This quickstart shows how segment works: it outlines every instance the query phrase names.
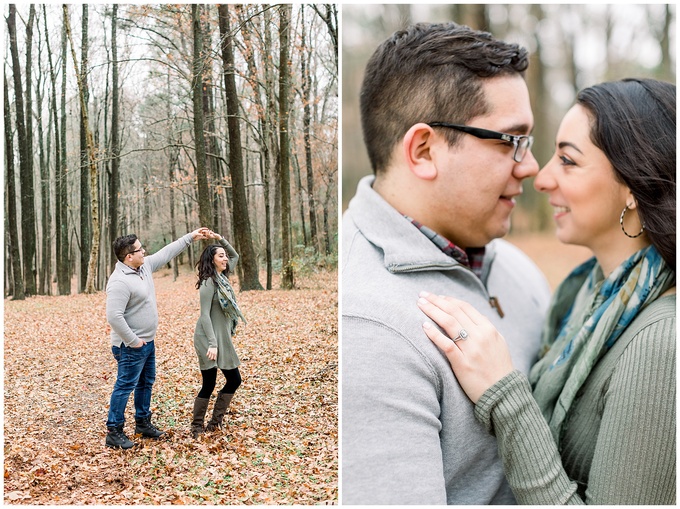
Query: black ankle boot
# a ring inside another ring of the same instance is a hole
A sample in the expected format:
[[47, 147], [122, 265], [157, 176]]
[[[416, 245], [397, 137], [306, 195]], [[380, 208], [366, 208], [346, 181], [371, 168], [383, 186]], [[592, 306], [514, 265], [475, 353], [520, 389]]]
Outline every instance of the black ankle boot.
[[150, 416], [149, 417], [140, 419], [135, 418], [136, 422], [135, 434], [140, 434], [145, 437], [157, 439], [166, 433], [157, 428], [151, 423]]
[[115, 448], [128, 449], [134, 447], [136, 444], [130, 441], [123, 431], [123, 425], [115, 427], [107, 427], [108, 431], [105, 443], [107, 447]]

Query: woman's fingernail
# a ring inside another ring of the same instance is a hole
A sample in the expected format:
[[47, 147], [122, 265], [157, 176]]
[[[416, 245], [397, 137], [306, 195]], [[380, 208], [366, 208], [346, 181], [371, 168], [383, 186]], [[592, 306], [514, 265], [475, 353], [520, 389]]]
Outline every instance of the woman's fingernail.
[[429, 293], [425, 291], [421, 291], [419, 294], [420, 297], [425, 297], [429, 296]]
[[424, 322], [422, 326], [425, 329], [429, 329], [433, 326], [428, 322]]
[[425, 299], [421, 297], [418, 300], [418, 304], [420, 305], [424, 305], [428, 303], [429, 302]]

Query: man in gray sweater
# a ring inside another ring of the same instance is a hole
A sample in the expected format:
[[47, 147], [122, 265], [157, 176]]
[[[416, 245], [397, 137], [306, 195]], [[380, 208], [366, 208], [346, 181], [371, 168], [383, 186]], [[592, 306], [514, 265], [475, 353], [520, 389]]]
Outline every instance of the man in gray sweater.
[[130, 393], [134, 391], [136, 434], [156, 439], [165, 434], [151, 423], [151, 395], [156, 373], [154, 341], [158, 324], [158, 314], [155, 289], [152, 274], [186, 249], [194, 239], [206, 239], [207, 228], [200, 228], [171, 243], [152, 255], [145, 256], [145, 249], [135, 235], [120, 237], [113, 242], [113, 249], [118, 261], [107, 285], [106, 318], [111, 327], [111, 337], [112, 353], [118, 364], [117, 377], [111, 397], [107, 423], [108, 432], [105, 443], [107, 447], [128, 449], [136, 445], [124, 434], [125, 410]]
[[539, 166], [530, 151], [533, 120], [528, 91], [523, 76], [529, 62], [526, 49], [452, 23], [433, 25], [418, 24], [395, 34], [378, 48], [368, 63], [361, 92], [361, 109], [364, 137], [375, 176], [364, 177], [343, 219], [341, 359], [342, 363], [342, 504], [514, 504], [493, 437], [473, 418], [474, 407], [459, 386], [445, 357], [423, 333], [422, 325], [427, 319], [416, 305], [420, 291], [449, 295], [467, 301], [488, 317], [508, 341], [515, 366], [526, 372], [536, 358], [542, 325], [549, 298], [549, 286], [536, 266], [520, 251], [501, 238], [510, 228], [510, 215], [525, 178], [536, 175]]

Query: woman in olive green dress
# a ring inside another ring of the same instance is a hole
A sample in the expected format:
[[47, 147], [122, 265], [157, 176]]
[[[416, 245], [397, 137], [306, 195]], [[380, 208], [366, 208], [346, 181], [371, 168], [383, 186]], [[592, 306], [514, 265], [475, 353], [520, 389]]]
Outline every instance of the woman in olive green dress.
[[[194, 402], [191, 430], [195, 439], [205, 431], [211, 431], [220, 428], [235, 392], [241, 384], [241, 376], [238, 368], [240, 361], [232, 342], [232, 337], [239, 318], [245, 320], [236, 302], [235, 294], [227, 276], [233, 272], [239, 257], [233, 247], [220, 235], [211, 231], [207, 236], [220, 242], [205, 247], [197, 264], [198, 280], [196, 284], [200, 297], [200, 315], [195, 329], [194, 342], [202, 377], [202, 386]], [[211, 395], [215, 387], [218, 367], [226, 378], [226, 384], [218, 393], [211, 419], [204, 429], [204, 421]]]

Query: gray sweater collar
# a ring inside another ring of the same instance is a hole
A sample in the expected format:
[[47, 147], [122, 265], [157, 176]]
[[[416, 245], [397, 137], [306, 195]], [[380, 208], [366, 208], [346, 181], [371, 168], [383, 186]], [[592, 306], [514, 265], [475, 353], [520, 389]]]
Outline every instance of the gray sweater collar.
[[[461, 264], [440, 250], [407, 219], [382, 198], [372, 187], [374, 176], [368, 176], [361, 179], [355, 196], [350, 202], [348, 209], [352, 219], [367, 239], [383, 251], [385, 267], [392, 272], [408, 272], [426, 270], [448, 270], [456, 268], [464, 268]], [[488, 268], [495, 255], [494, 243], [493, 241], [486, 246], [483, 280], [488, 272]]]

